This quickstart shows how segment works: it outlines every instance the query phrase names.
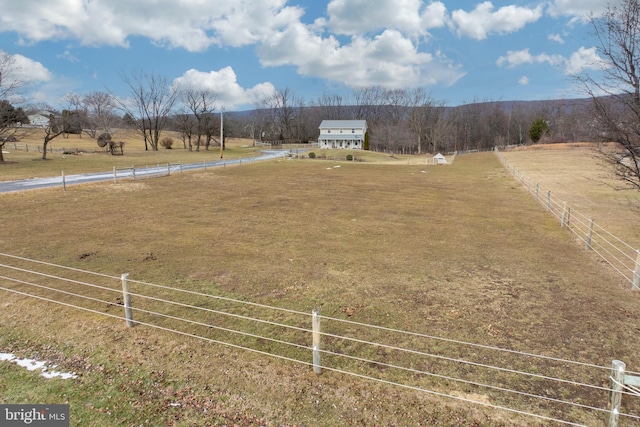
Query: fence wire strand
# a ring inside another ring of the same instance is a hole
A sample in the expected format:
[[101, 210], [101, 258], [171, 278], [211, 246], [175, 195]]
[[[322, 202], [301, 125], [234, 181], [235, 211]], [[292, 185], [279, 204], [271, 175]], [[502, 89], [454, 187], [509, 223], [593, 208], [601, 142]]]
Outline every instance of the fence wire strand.
[[[571, 225], [571, 221], [576, 216], [584, 218], [589, 218], [585, 215], [572, 209], [564, 202], [560, 203], [551, 197], [551, 191], [547, 190], [545, 199], [537, 198], [540, 188], [537, 183], [535, 198], [546, 206], [547, 210], [582, 241], [626, 280], [636, 287], [634, 278], [638, 251], [630, 245], [589, 219], [590, 226], [578, 221], [583, 227], [584, 233], [578, 234], [577, 230]], [[509, 163], [501, 152], [496, 148], [495, 153], [505, 168], [524, 186], [526, 176]], [[593, 250], [593, 245], [598, 245], [602, 251]], [[588, 233], [591, 233], [591, 242], [586, 241]], [[526, 190], [531, 193], [530, 184]], [[567, 213], [569, 218], [564, 218]], [[620, 253], [617, 256], [614, 252]], [[634, 267], [629, 267], [630, 263]], [[567, 220], [567, 224], [563, 223]]]
[[[580, 426], [585, 425], [516, 409], [488, 403], [411, 385], [396, 382], [327, 366], [322, 366], [322, 369], [377, 382], [427, 393], [437, 396], [459, 400], [469, 403], [476, 404], [540, 419], [569, 425]], [[419, 374], [428, 375], [484, 387], [488, 387], [499, 390], [547, 400], [592, 410], [603, 411], [607, 410], [579, 404], [573, 402], [563, 401], [493, 386], [487, 386], [479, 383], [443, 376], [425, 371], [402, 367], [362, 358], [331, 352], [324, 350], [323, 353], [370, 363], [378, 364], [398, 369], [402, 369]], [[221, 345], [251, 352], [309, 366], [314, 364], [293, 358], [219, 340], [143, 321], [135, 320], [135, 324], [141, 325]], [[68, 307], [123, 320], [123, 317], [41, 296], [27, 293], [8, 288], [0, 287], [0, 289], [20, 295], [34, 298]], [[116, 304], [94, 298], [36, 285], [43, 288], [111, 305]], [[177, 320], [190, 322], [188, 320], [146, 310], [134, 309], [134, 310], [162, 316]], [[252, 337], [274, 341], [282, 344], [293, 345], [290, 343], [271, 339], [253, 334], [244, 334]], [[211, 325], [192, 321], [200, 326], [213, 327]], [[310, 347], [292, 344], [299, 347], [310, 351]], [[34, 285], [28, 282], [19, 281], [17, 282]], [[2, 276], [3, 279], [13, 279]]]

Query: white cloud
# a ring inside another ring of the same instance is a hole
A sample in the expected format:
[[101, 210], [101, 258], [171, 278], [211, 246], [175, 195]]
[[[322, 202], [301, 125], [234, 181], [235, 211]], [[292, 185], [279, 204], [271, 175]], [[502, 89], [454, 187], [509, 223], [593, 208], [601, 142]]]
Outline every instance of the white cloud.
[[555, 0], [548, 6], [548, 14], [554, 17], [561, 16], [568, 16], [580, 19], [585, 22], [587, 22], [592, 14], [595, 16], [601, 15], [607, 8], [607, 2], [600, 0]]
[[602, 70], [608, 67], [607, 65], [597, 53], [597, 49], [594, 47], [589, 48], [581, 47], [576, 52], [575, 51], [566, 62], [565, 72], [570, 75], [576, 75], [581, 73], [586, 70]]
[[444, 27], [447, 19], [446, 8], [441, 1], [430, 3], [424, 7], [423, 0], [380, 0], [373, 2], [369, 0], [331, 0], [326, 8], [329, 18], [327, 25], [331, 30], [339, 34], [354, 35], [360, 35], [383, 29], [395, 29], [411, 36], [422, 35], [428, 35], [427, 29]]
[[564, 72], [569, 75], [575, 75], [587, 70], [601, 70], [606, 68], [606, 64], [599, 56], [595, 47], [589, 48], [581, 47], [568, 58], [558, 55], [551, 55], [544, 53], [537, 55], [532, 55], [527, 48], [519, 51], [508, 51], [506, 56], [499, 57], [496, 63], [500, 67], [505, 66], [512, 68], [525, 64], [546, 63], [553, 66], [562, 67]]
[[298, 20], [303, 13], [302, 8], [286, 6], [286, 0], [238, 0], [231, 2], [219, 2], [214, 6], [204, 1], [176, 2], [172, 0], [94, 0], [89, 2], [84, 0], [22, 0], [18, 2], [0, 2], [0, 21], [3, 31], [16, 31], [27, 43], [53, 39], [77, 39], [84, 45], [94, 46], [105, 45], [128, 47], [128, 37], [135, 36], [147, 37], [157, 44], [183, 48], [190, 51], [202, 51], [214, 44], [236, 46], [255, 43], [265, 37], [271, 32]]
[[216, 96], [216, 102], [219, 106], [223, 106], [228, 110], [250, 105], [256, 104], [265, 97], [272, 95], [276, 89], [271, 83], [267, 82], [258, 84], [250, 88], [244, 88], [238, 84], [235, 71], [230, 67], [226, 67], [216, 71], [205, 72], [192, 69], [188, 70], [184, 74], [173, 81], [173, 86], [188, 87], [198, 90], [208, 90]]
[[434, 55], [419, 51], [414, 43], [396, 30], [387, 30], [372, 39], [364, 37], [354, 36], [349, 44], [343, 46], [333, 37], [323, 38], [317, 34], [312, 33], [308, 27], [299, 23], [274, 36], [258, 48], [261, 63], [266, 66], [295, 65], [301, 75], [323, 78], [344, 84], [350, 87], [360, 87], [376, 85], [391, 88], [406, 88], [438, 83], [449, 86], [465, 74], [441, 54]]
[[80, 62], [79, 58], [68, 50], [66, 50], [61, 54], [56, 55], [56, 58], [63, 59], [69, 62], [74, 63]]
[[528, 49], [518, 50], [520, 51], [508, 51], [506, 56], [501, 56], [496, 62], [497, 65], [501, 67], [505, 65], [511, 68], [525, 64], [542, 63], [546, 63], [555, 66], [565, 63], [565, 59], [560, 55], [549, 55], [545, 53], [533, 56]]
[[459, 37], [464, 36], [479, 40], [486, 39], [489, 34], [504, 34], [514, 32], [519, 30], [527, 24], [537, 21], [542, 15], [542, 7], [539, 6], [534, 9], [512, 5], [502, 7], [496, 10], [490, 1], [486, 1], [477, 5], [473, 11], [469, 12], [459, 9], [453, 11], [451, 16], [452, 24]]
[[548, 40], [556, 42], [560, 44], [564, 44], [565, 42], [563, 38], [558, 34], [551, 34], [548, 36]]
[[12, 55], [14, 63], [15, 69], [13, 74], [17, 80], [25, 84], [46, 82], [52, 79], [52, 73], [40, 63], [24, 56], [19, 54]]
[[529, 83], [529, 78], [527, 76], [523, 76], [519, 79], [518, 83], [521, 85], [528, 85]]

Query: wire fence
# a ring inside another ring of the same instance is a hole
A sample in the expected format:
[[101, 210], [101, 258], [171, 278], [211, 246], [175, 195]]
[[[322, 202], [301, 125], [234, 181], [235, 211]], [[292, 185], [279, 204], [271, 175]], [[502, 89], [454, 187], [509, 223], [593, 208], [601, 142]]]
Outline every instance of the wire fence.
[[[12, 142], [6, 142], [4, 145], [4, 149], [7, 150], [21, 151], [42, 153], [42, 145], [35, 144], [31, 144]], [[78, 147], [72, 148], [54, 148], [50, 146], [45, 150], [50, 153], [54, 153], [55, 152], [65, 154], [78, 154], [83, 151], [77, 148]]]
[[586, 215], [571, 208], [565, 201], [561, 201], [554, 197], [550, 189], [544, 188], [538, 183], [534, 183], [521, 171], [509, 163], [500, 151], [496, 148], [495, 152], [502, 163], [518, 182], [558, 220], [561, 226], [572, 232], [585, 249], [595, 253], [631, 284], [632, 288], [640, 291], [640, 255], [638, 250], [603, 228]]
[[[562, 425], [594, 425], [611, 416], [611, 409], [607, 406], [612, 388], [603, 384], [610, 377], [611, 367], [467, 342], [325, 316], [316, 311], [306, 312], [277, 307], [191, 290], [133, 280], [125, 274], [119, 277], [0, 253], [0, 290], [6, 292], [126, 321], [131, 326], [136, 325], [158, 329], [311, 367], [317, 372], [328, 371], [507, 412], [546, 423]], [[627, 397], [621, 409], [616, 409], [616, 416], [630, 425], [640, 422], [640, 404]], [[619, 395], [635, 395], [633, 390], [621, 389]]]

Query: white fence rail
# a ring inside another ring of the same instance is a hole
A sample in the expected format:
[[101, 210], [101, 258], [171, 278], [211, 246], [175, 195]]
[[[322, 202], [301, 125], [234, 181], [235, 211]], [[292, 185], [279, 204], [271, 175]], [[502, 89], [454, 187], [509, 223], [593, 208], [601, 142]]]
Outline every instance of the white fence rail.
[[[598, 425], [609, 418], [628, 426], [640, 424], [640, 404], [626, 396], [634, 393], [615, 384], [604, 386], [611, 375], [611, 367], [455, 340], [344, 319], [323, 316], [316, 310], [304, 312], [129, 279], [128, 275], [113, 276], [0, 253], [0, 291], [37, 299], [126, 321], [129, 326], [136, 325], [159, 329], [308, 366], [318, 373], [329, 371], [503, 411], [544, 422], [552, 422], [564, 425], [586, 425], [584, 420], [597, 420]], [[611, 396], [625, 398], [627, 405], [607, 406]]]
[[533, 183], [529, 177], [508, 162], [502, 153], [496, 148], [495, 152], [502, 163], [505, 167], [523, 187], [553, 215], [557, 218], [561, 226], [571, 231], [586, 249], [594, 252], [630, 283], [633, 289], [640, 290], [640, 253], [637, 249], [626, 243], [620, 238], [609, 232], [597, 224], [588, 216], [573, 209], [564, 201], [559, 200], [553, 196], [551, 190], [544, 188], [538, 183]]

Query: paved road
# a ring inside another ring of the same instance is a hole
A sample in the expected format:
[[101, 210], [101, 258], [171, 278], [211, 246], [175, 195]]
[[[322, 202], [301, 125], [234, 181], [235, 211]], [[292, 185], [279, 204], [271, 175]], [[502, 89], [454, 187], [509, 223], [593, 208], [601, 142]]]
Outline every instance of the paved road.
[[[0, 181], [0, 193], [4, 193], [53, 187], [63, 186], [63, 179], [61, 175], [60, 177], [36, 178], [12, 181]], [[268, 160], [287, 156], [290, 150], [264, 150], [260, 156], [250, 158], [226, 160], [222, 160], [206, 163], [206, 168], [238, 164], [249, 162]], [[71, 185], [104, 181], [113, 180], [114, 176], [113, 171], [105, 172], [70, 175], [64, 176], [64, 185]], [[140, 177], [158, 175], [167, 173], [167, 166], [137, 168], [135, 170], [135, 177]], [[182, 170], [190, 170], [203, 169], [205, 166], [205, 162], [181, 165]], [[117, 178], [132, 178], [134, 172], [131, 170], [118, 171]], [[180, 166], [171, 166], [171, 174], [180, 170]]]

